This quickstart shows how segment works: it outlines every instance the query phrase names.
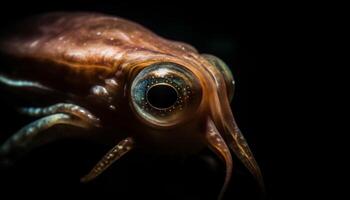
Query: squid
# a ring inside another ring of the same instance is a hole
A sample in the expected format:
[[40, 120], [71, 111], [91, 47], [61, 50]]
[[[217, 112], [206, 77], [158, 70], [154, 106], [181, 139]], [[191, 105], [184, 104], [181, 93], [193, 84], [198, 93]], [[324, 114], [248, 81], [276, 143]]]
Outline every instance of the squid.
[[[163, 38], [136, 23], [120, 18], [97, 13], [61, 12], [36, 16], [16, 25], [4, 33], [0, 40], [0, 57], [3, 64], [0, 68], [0, 89], [8, 96], [13, 97], [19, 113], [32, 117], [33, 121], [19, 130], [0, 145], [0, 160], [2, 164], [7, 165], [12, 163], [27, 152], [37, 147], [59, 139], [73, 137], [100, 140], [112, 147], [80, 181], [88, 182], [96, 178], [116, 161], [134, 149], [141, 148], [155, 153], [176, 154], [194, 154], [205, 148], [210, 148], [226, 165], [226, 175], [218, 199], [222, 199], [232, 174], [232, 153], [239, 159], [263, 188], [263, 181], [260, 169], [245, 139], [236, 123], [229, 104], [233, 98], [235, 82], [229, 67], [218, 57], [207, 54], [201, 54], [193, 47], [184, 43]], [[59, 129], [62, 127], [73, 127], [75, 131], [66, 131], [72, 129]], [[49, 131], [55, 126], [59, 131]]]

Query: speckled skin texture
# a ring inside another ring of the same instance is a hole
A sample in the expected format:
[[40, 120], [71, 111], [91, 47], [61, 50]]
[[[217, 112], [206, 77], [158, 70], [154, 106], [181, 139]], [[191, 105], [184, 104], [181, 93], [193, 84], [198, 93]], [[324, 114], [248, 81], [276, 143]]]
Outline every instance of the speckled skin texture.
[[[95, 13], [53, 13], [35, 17], [17, 26], [0, 40], [0, 49], [2, 57], [8, 65], [1, 67], [1, 78], [20, 84], [15, 85], [2, 81], [3, 87], [12, 95], [26, 100], [33, 106], [44, 116], [48, 114], [43, 107], [53, 110], [52, 115], [63, 113], [73, 120], [63, 124], [84, 129], [78, 134], [61, 134], [62, 138], [73, 136], [100, 140], [115, 146], [83, 180], [92, 180], [114, 161], [134, 148], [139, 148], [156, 153], [175, 154], [194, 154], [207, 146], [225, 161], [227, 171], [224, 185], [219, 197], [221, 199], [230, 179], [232, 167], [231, 151], [241, 160], [262, 185], [261, 172], [244, 138], [236, 124], [231, 111], [229, 102], [233, 95], [234, 82], [231, 73], [221, 60], [213, 56], [199, 54], [192, 46], [183, 43], [167, 40], [156, 35], [138, 24], [122, 19]], [[167, 115], [172, 115], [172, 123], [166, 118], [156, 121], [145, 117], [136, 111], [132, 96], [131, 87], [139, 73], [151, 66], [160, 65], [155, 70], [162, 70], [162, 63], [173, 63], [172, 67], [185, 69], [183, 74], [176, 72], [171, 68], [168, 73], [147, 73], [144, 77], [154, 80], [171, 80], [171, 76], [182, 77], [185, 86], [176, 85], [179, 91], [190, 86], [191, 93], [183, 104], [188, 104], [187, 108], [180, 111], [174, 108], [167, 111]], [[68, 103], [79, 106], [75, 109], [53, 109], [53, 103]], [[20, 151], [16, 147], [21, 141], [14, 136], [23, 135], [20, 131], [9, 139], [13, 151]], [[21, 85], [21, 81], [27, 81], [43, 85], [46, 89]], [[49, 123], [48, 128], [57, 124], [54, 120], [48, 121], [35, 121], [33, 127]], [[27, 144], [28, 149], [50, 139], [50, 135], [46, 134], [46, 139]], [[9, 151], [0, 151], [1, 156], [6, 158]], [[34, 107], [28, 115], [36, 115]], [[38, 130], [34, 135], [41, 135]], [[185, 80], [185, 75], [191, 78]]]

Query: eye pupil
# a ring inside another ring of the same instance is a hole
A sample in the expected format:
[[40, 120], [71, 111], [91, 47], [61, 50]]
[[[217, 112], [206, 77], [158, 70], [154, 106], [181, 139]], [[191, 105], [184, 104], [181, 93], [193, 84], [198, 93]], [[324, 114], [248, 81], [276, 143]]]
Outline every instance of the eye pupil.
[[168, 108], [175, 104], [176, 100], [177, 102], [178, 94], [176, 90], [173, 86], [166, 84], [158, 84], [153, 86], [147, 91], [147, 99], [149, 104], [150, 102], [151, 106], [152, 106], [159, 109], [163, 109]]

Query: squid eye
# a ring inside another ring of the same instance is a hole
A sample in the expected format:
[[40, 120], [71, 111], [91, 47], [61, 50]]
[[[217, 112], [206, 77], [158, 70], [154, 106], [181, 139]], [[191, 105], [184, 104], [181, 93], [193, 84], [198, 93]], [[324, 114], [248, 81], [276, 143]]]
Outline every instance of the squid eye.
[[131, 86], [131, 106], [141, 120], [153, 125], [164, 126], [174, 125], [190, 116], [189, 113], [195, 112], [199, 105], [201, 100], [202, 90], [198, 80], [193, 73], [183, 66], [173, 63], [157, 63], [149, 66], [140, 71], [136, 76]]

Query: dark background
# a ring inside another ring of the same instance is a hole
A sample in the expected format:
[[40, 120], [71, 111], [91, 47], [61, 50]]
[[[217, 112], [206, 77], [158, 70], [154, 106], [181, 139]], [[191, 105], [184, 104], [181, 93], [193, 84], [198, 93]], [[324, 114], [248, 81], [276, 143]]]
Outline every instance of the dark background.
[[[256, 4], [246, 3], [200, 2], [196, 3], [173, 1], [158, 3], [145, 2], [141, 3], [125, 1], [61, 1], [32, 2], [24, 3], [19, 1], [1, 2], [1, 31], [5, 31], [5, 27], [29, 16], [52, 11], [96, 11], [118, 16], [140, 23], [163, 37], [188, 43], [196, 47], [200, 52], [213, 54], [223, 59], [231, 68], [236, 81], [236, 88], [232, 109], [238, 123], [258, 161], [265, 179], [266, 189], [266, 199], [306, 198], [306, 192], [310, 190], [309, 181], [316, 173], [314, 168], [307, 164], [312, 157], [302, 150], [303, 145], [298, 143], [307, 137], [307, 130], [303, 125], [308, 122], [299, 117], [308, 114], [300, 112], [299, 102], [308, 100], [302, 98], [302, 92], [296, 88], [304, 78], [307, 70], [299, 58], [305, 56], [304, 51], [308, 44], [303, 44], [302, 38], [307, 37], [307, 28], [312, 25], [302, 19], [303, 9], [294, 9], [293, 5], [281, 5], [277, 3], [264, 3]], [[146, 155], [141, 152], [134, 152], [122, 159], [92, 183], [82, 184], [78, 181], [110, 147], [92, 144], [85, 141], [65, 140], [45, 146], [33, 151], [12, 168], [0, 171], [0, 193], [4, 196], [35, 198], [71, 197], [82, 198], [94, 197], [100, 199], [112, 198], [117, 199], [215, 199], [223, 181], [223, 167], [210, 152], [205, 151], [200, 155], [182, 161], [172, 158]], [[261, 196], [253, 179], [239, 162], [235, 160], [232, 181], [224, 199], [260, 199]], [[4, 108], [1, 122], [7, 132], [14, 131], [26, 120], [13, 116], [11, 108]], [[6, 140], [3, 133], [0, 140]]]

